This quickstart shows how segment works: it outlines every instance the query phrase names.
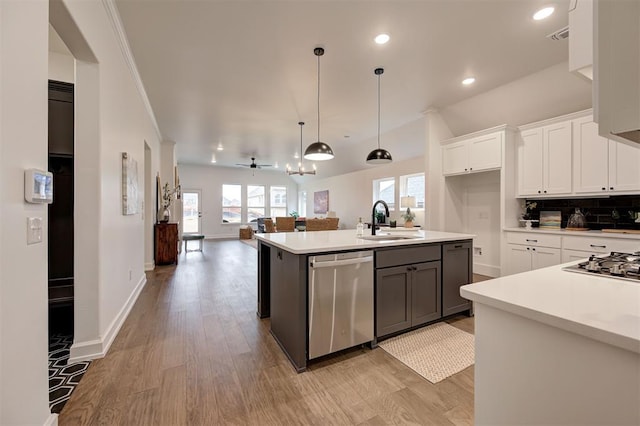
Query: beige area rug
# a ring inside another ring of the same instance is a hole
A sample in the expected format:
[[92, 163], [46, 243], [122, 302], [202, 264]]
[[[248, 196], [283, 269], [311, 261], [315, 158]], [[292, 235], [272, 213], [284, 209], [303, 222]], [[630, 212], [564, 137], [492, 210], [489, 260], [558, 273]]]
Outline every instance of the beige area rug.
[[253, 247], [257, 249], [257, 239], [241, 239], [240, 241]]
[[431, 382], [436, 383], [466, 368], [474, 363], [475, 352], [474, 347], [474, 336], [444, 322], [440, 322], [384, 341], [378, 344], [381, 348]]

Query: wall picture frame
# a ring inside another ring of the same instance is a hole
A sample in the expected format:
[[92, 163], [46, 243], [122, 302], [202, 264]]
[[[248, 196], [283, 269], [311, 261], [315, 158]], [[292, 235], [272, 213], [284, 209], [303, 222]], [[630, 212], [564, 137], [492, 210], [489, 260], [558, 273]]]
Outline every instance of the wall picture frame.
[[321, 191], [314, 192], [314, 213], [321, 214], [326, 214], [329, 210], [329, 190], [325, 190]]
[[540, 211], [540, 218], [539, 227], [546, 229], [560, 229], [561, 225], [561, 211]]
[[139, 213], [139, 200], [138, 177], [138, 172], [137, 161], [132, 156], [125, 152], [123, 152], [121, 156], [122, 160], [122, 215], [131, 215]]

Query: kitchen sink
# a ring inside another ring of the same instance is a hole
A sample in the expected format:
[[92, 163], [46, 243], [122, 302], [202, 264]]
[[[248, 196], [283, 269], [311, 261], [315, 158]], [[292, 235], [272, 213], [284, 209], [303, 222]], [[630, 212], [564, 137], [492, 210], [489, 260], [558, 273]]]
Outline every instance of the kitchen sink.
[[358, 238], [366, 240], [381, 241], [393, 241], [402, 240], [415, 239], [420, 238], [420, 235], [404, 235], [381, 234], [377, 235], [367, 235], [359, 237]]

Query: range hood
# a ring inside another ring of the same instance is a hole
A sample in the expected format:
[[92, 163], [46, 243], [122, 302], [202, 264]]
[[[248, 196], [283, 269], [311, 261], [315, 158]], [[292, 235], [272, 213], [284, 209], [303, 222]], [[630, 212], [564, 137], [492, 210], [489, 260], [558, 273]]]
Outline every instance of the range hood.
[[640, 143], [640, 1], [624, 1], [594, 0], [594, 71], [593, 92], [594, 120], [599, 124], [599, 135], [611, 139]]

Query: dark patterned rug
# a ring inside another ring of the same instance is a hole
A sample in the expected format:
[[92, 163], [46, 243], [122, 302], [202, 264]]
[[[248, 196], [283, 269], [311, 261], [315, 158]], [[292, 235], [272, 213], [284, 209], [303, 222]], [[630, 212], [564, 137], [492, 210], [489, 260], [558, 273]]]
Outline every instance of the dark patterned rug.
[[50, 337], [49, 348], [49, 393], [50, 409], [52, 413], [60, 413], [89, 366], [90, 361], [85, 361], [72, 364], [68, 364], [68, 360], [70, 355], [70, 348], [73, 342], [72, 336], [55, 335]]

